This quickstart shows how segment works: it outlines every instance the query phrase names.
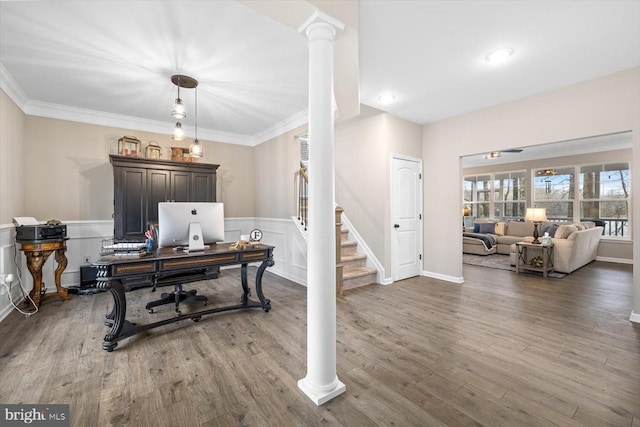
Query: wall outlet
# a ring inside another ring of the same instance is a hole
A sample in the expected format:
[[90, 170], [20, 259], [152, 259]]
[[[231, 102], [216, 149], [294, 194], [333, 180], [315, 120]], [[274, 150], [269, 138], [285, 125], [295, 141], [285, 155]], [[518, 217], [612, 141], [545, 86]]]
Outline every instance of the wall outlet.
[[0, 274], [0, 296], [2, 296], [6, 294], [7, 292], [7, 288], [5, 285], [5, 279], [6, 275], [4, 274]]

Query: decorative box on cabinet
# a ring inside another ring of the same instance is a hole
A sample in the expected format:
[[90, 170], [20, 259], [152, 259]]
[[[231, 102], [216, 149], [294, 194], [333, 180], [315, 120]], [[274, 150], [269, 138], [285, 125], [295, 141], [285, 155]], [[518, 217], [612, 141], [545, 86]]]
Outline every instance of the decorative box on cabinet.
[[211, 202], [216, 201], [216, 171], [219, 165], [199, 163], [192, 163], [136, 158], [114, 155], [110, 155], [114, 173], [114, 239], [119, 240], [144, 240], [144, 234], [149, 224], [157, 224], [157, 203], [167, 201], [186, 201]]

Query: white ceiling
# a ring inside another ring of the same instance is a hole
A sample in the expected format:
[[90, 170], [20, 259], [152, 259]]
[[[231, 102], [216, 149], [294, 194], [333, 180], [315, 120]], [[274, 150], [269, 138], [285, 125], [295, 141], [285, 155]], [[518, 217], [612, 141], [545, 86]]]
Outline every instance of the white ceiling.
[[[200, 138], [252, 145], [262, 142], [284, 127], [292, 128], [305, 122], [307, 105], [308, 55], [306, 36], [249, 6], [250, 1], [28, 1], [0, 1], [0, 85], [26, 113], [170, 133], [173, 122], [169, 113], [176, 91], [169, 77], [177, 72], [198, 78], [198, 130]], [[359, 73], [361, 102], [421, 125], [584, 81], [640, 65], [640, 0], [616, 1], [407, 1], [361, 0], [359, 20]], [[516, 50], [510, 61], [500, 66], [492, 66], [483, 59], [490, 50], [504, 45]], [[340, 2], [316, 0], [308, 4], [330, 10], [339, 20]], [[376, 98], [383, 92], [394, 92], [397, 101], [384, 107]], [[181, 91], [189, 112], [193, 105], [192, 91]], [[272, 0], [273, 7], [290, 8], [295, 4]], [[193, 123], [191, 115], [184, 124], [189, 130]]]

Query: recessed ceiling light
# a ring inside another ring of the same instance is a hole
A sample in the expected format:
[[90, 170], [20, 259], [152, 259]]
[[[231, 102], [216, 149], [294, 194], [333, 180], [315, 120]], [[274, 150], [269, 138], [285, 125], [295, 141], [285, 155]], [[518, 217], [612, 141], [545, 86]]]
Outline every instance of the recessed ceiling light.
[[498, 63], [503, 62], [509, 58], [513, 53], [513, 49], [509, 48], [500, 48], [493, 51], [486, 55], [485, 59], [489, 62], [494, 63]]
[[384, 104], [387, 104], [393, 102], [395, 99], [395, 95], [391, 94], [385, 94], [378, 96], [378, 101], [379, 101]]

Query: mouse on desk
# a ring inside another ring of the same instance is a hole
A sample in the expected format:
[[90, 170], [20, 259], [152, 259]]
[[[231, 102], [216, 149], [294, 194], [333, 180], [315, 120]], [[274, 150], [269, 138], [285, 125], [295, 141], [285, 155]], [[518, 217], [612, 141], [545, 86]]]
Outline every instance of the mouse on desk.
[[185, 249], [185, 248], [181, 246], [177, 246], [173, 248], [173, 251], [184, 251]]

